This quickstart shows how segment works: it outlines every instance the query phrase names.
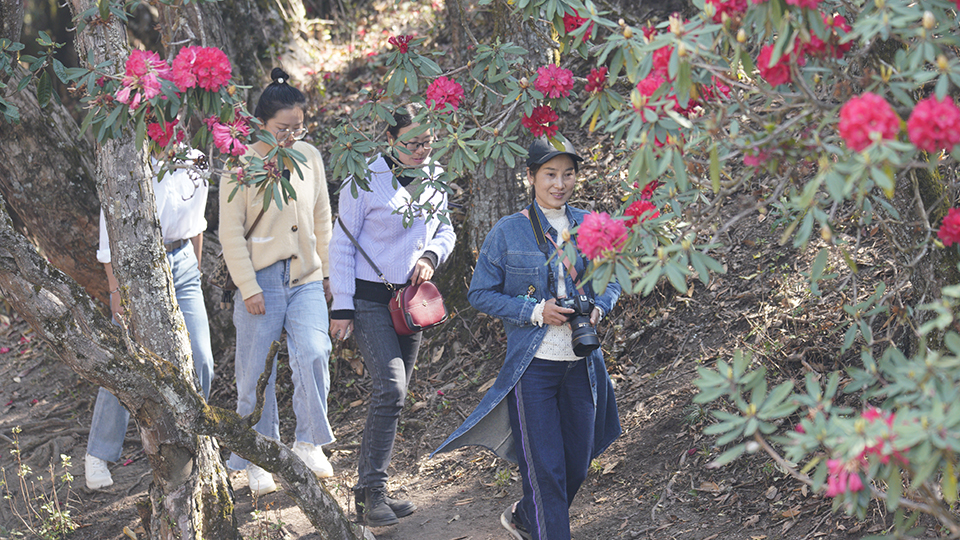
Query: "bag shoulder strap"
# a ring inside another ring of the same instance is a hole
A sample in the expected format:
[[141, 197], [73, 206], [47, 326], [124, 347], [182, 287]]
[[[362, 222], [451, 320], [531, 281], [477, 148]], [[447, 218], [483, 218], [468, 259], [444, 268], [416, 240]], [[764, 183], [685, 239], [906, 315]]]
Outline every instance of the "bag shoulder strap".
[[380, 269], [372, 260], [363, 249], [358, 242], [345, 225], [339, 215], [336, 220], [348, 238], [354, 245], [370, 266], [374, 269], [378, 276], [384, 283], [391, 292], [395, 291], [395, 286], [386, 279]]
[[262, 208], [260, 212], [250, 228], [245, 234], [244, 237], [245, 240], [248, 240], [252, 233], [255, 228], [262, 218], [267, 208]]
[[579, 293], [583, 296], [584, 292], [582, 286], [578, 280], [578, 274], [574, 266], [550, 235], [545, 234], [538, 215], [533, 208], [533, 203], [519, 212], [529, 219], [538, 243], [542, 251], [546, 254], [546, 240], [553, 244], [558, 256], [562, 261], [567, 271], [574, 283]]

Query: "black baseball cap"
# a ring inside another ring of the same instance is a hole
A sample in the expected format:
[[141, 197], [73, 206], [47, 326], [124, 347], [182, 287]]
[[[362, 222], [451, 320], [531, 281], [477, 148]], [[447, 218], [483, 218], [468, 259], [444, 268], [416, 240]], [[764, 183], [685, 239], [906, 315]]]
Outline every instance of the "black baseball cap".
[[570, 156], [577, 171], [579, 168], [579, 162], [584, 160], [579, 156], [571, 143], [565, 138], [561, 136], [552, 140], [562, 143], [563, 150], [558, 149], [548, 138], [544, 137], [535, 140], [528, 149], [528, 156], [526, 162], [528, 168], [537, 165], [541, 165], [559, 155], [566, 155]]

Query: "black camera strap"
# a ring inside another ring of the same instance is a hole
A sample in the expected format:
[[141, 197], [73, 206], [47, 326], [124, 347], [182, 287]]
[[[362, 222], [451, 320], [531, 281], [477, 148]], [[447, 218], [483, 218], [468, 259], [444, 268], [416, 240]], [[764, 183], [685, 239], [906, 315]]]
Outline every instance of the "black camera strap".
[[550, 256], [548, 252], [547, 239], [553, 245], [557, 253], [558, 258], [562, 261], [577, 290], [580, 295], [585, 295], [583, 288], [579, 281], [577, 272], [575, 267], [553, 239], [544, 232], [539, 216], [532, 202], [527, 208], [523, 209], [520, 213], [527, 217], [531, 223], [537, 242], [539, 248], [549, 260]]

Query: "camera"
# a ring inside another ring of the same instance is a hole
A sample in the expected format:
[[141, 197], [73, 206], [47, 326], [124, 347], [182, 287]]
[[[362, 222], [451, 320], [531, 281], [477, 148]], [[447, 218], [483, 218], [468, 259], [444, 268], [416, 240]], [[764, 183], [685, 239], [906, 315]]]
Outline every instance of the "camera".
[[563, 308], [574, 309], [573, 313], [568, 314], [568, 319], [572, 332], [572, 344], [574, 352], [578, 357], [585, 357], [600, 346], [599, 339], [594, 327], [590, 323], [590, 316], [595, 306], [593, 299], [585, 295], [576, 295], [571, 297], [556, 299], [557, 305]]

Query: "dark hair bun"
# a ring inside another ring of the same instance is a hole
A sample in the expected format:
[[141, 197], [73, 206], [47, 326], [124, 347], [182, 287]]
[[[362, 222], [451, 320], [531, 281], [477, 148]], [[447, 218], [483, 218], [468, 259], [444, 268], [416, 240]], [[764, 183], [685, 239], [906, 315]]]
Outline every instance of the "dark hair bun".
[[289, 82], [289, 75], [280, 68], [276, 67], [271, 70], [271, 78], [275, 83], [279, 84], [283, 84]]

